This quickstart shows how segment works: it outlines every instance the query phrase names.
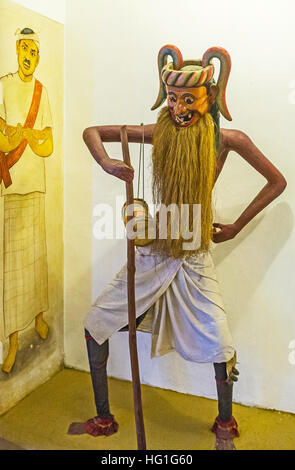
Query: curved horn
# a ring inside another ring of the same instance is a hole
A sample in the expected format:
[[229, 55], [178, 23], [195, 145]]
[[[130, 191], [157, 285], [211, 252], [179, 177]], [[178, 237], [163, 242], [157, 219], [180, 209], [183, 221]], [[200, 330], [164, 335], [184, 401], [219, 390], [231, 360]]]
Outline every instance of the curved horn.
[[227, 120], [231, 121], [232, 119], [227, 107], [226, 100], [226, 88], [231, 68], [231, 59], [229, 53], [224, 49], [220, 47], [212, 47], [205, 52], [202, 59], [202, 66], [204, 67], [208, 66], [211, 59], [215, 57], [220, 60], [220, 72], [218, 80], [217, 85], [219, 89], [218, 94], [216, 100], [221, 113]]
[[164, 45], [160, 50], [158, 56], [158, 67], [160, 86], [158, 96], [155, 103], [151, 109], [154, 110], [160, 106], [165, 100], [167, 95], [165, 85], [162, 79], [162, 71], [163, 67], [167, 64], [167, 56], [171, 56], [173, 60], [173, 66], [177, 71], [182, 66], [183, 60], [182, 55], [180, 51], [176, 46], [172, 45]]

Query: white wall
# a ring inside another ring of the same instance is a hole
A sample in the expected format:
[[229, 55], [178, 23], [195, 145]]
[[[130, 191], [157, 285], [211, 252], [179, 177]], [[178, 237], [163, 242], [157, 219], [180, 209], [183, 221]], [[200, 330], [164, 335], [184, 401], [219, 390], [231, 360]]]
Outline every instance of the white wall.
[[[149, 111], [159, 90], [156, 61], [159, 47], [170, 42], [180, 48], [185, 59], [200, 58], [207, 48], [216, 45], [226, 48], [231, 54], [233, 65], [228, 88], [228, 105], [233, 118], [232, 124], [222, 120], [222, 126], [242, 129], [287, 177], [288, 187], [284, 194], [259, 216], [235, 239], [215, 247], [214, 257], [239, 358], [240, 380], [235, 389], [235, 400], [247, 404], [294, 412], [295, 366], [289, 362], [289, 342], [295, 338], [294, 262], [295, 246], [293, 224], [294, 190], [294, 116], [295, 64], [293, 50], [293, 23], [295, 8], [293, 0], [266, 0], [242, 2], [213, 0], [205, 5], [203, 1], [189, 0], [182, 4], [175, 0], [84, 0], [82, 10], [80, 0], [68, 0], [66, 31], [66, 128], [65, 235], [65, 288], [66, 292], [65, 331], [66, 365], [88, 370], [83, 334], [82, 321], [92, 302], [125, 261], [125, 241], [97, 241], [92, 238], [92, 209], [98, 201], [114, 203], [116, 195], [124, 194], [124, 184], [104, 173], [91, 159], [82, 141], [83, 128], [96, 124], [133, 124], [155, 122], [157, 113]], [[139, 347], [141, 378], [144, 383], [198, 395], [216, 397], [212, 366], [188, 363], [173, 353], [159, 359], [149, 360], [150, 339], [149, 335], [139, 334]], [[218, 214], [216, 221], [233, 222], [263, 185], [265, 181], [234, 152], [229, 157], [217, 186], [216, 195]], [[118, 333], [111, 340], [110, 374], [117, 377], [130, 378], [127, 333]], [[120, 144], [107, 145], [110, 156], [121, 158]], [[132, 145], [132, 156], [135, 167], [139, 147]]]
[[49, 18], [64, 24], [65, 22], [65, 9], [66, 3], [65, 5], [66, 0], [13, 0], [14, 2], [43, 15]]

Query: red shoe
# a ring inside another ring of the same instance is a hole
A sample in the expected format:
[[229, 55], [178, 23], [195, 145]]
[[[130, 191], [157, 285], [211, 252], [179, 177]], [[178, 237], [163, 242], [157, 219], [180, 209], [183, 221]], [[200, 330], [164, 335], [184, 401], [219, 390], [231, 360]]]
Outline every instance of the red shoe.
[[236, 450], [233, 440], [234, 438], [239, 437], [238, 426], [236, 421], [234, 417], [232, 417], [231, 421], [227, 423], [221, 421], [219, 415], [215, 420], [214, 424], [212, 428], [212, 432], [215, 433], [216, 437], [215, 450]]
[[93, 418], [88, 420], [84, 425], [85, 431], [89, 434], [95, 437], [102, 435], [106, 436], [110, 436], [118, 431], [118, 423], [113, 419], [115, 418], [108, 419], [104, 419], [97, 416]]
[[215, 433], [217, 438], [224, 439], [232, 439], [236, 437], [239, 437], [238, 426], [236, 421], [234, 417], [232, 415], [232, 418], [230, 422], [226, 423], [222, 422], [218, 416], [215, 420], [214, 424], [212, 428], [212, 432]]
[[73, 435], [79, 435], [87, 433], [95, 437], [104, 435], [105, 436], [109, 436], [117, 432], [119, 426], [117, 422], [112, 418], [105, 419], [97, 416], [91, 419], [84, 423], [80, 422], [75, 422], [71, 424], [68, 430], [68, 434]]

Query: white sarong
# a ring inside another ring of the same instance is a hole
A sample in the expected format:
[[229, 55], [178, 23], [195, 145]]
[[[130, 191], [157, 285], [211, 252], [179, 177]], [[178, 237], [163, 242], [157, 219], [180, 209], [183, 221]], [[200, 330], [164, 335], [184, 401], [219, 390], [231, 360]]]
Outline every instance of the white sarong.
[[34, 192], [26, 195], [8, 195], [4, 197], [4, 300], [3, 305], [5, 334], [6, 338], [13, 333], [24, 329], [31, 323], [38, 314], [48, 310], [48, 291], [45, 223], [45, 201], [43, 193]]
[[[152, 337], [151, 357], [160, 356], [175, 350], [186, 360], [199, 363], [228, 362], [233, 356], [235, 351], [233, 345], [211, 255], [206, 253], [176, 259], [171, 257], [150, 253], [150, 246], [136, 248], [135, 261], [136, 267], [135, 282], [136, 317], [149, 312], [138, 329], [144, 331], [150, 330], [146, 326], [150, 321]], [[128, 324], [127, 273], [127, 263], [109, 284], [97, 299], [85, 319], [84, 326], [100, 345], [113, 334]]]

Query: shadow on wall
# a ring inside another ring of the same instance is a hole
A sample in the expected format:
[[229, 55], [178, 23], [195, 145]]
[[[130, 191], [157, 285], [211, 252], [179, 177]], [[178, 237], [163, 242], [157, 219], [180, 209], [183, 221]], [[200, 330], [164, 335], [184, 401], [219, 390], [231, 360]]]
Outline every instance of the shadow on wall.
[[[19, 349], [16, 362], [12, 372], [8, 375], [0, 370], [0, 386], [1, 390], [0, 399], [0, 416], [4, 413], [18, 401], [28, 395], [32, 390], [48, 380], [59, 370], [63, 368], [62, 358], [57, 347], [56, 330], [52, 327], [46, 341], [41, 340], [36, 334], [35, 330], [31, 328], [26, 331], [20, 336]], [[6, 344], [5, 349], [9, 346]]]
[[[214, 261], [216, 267], [221, 266], [226, 262], [228, 257], [232, 254], [243, 263], [243, 268], [247, 273], [247, 294], [253, 293], [259, 287], [262, 280], [290, 237], [294, 224], [294, 217], [290, 207], [287, 203], [283, 202], [276, 205], [276, 206], [259, 216], [243, 229], [239, 235], [231, 241], [216, 245], [213, 255]], [[231, 208], [230, 212], [233, 213], [239, 212], [239, 210]], [[236, 269], [233, 262], [232, 271]], [[241, 279], [238, 279], [238, 283], [241, 284]], [[240, 275], [240, 266], [238, 266], [239, 273]], [[251, 237], [253, 232], [254, 239]]]
[[[55, 336], [54, 327], [52, 327], [49, 332], [46, 342], [37, 335], [34, 328], [30, 328], [20, 334], [19, 345], [19, 349], [17, 353], [17, 360], [10, 374], [6, 374], [0, 370], [0, 382], [7, 382], [12, 380], [18, 376], [26, 375], [34, 367], [38, 368], [45, 361], [53, 355], [55, 354], [57, 347], [57, 341]], [[4, 356], [6, 356], [8, 349], [8, 344], [6, 341], [4, 351]]]

